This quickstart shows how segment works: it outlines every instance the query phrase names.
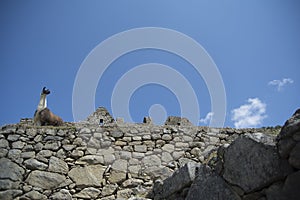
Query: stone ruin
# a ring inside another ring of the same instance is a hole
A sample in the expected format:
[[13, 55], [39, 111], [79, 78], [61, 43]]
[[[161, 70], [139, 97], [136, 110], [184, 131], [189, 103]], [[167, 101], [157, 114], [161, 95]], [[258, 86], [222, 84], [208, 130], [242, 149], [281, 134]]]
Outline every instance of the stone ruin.
[[194, 126], [186, 119], [178, 117], [169, 117], [163, 126], [154, 125], [149, 117], [144, 118], [144, 123], [138, 124], [126, 123], [121, 119], [114, 120], [105, 108], [98, 108], [87, 120], [80, 123], [66, 123], [60, 127], [37, 127], [32, 125], [30, 119], [24, 119], [18, 124], [6, 125], [0, 128], [0, 199], [17, 199], [21, 200], [40, 199], [64, 200], [99, 199], [107, 200], [112, 199], [185, 199], [189, 200], [198, 199], [223, 199], [295, 200], [300, 198], [300, 109], [286, 123], [282, 128], [239, 129], [198, 127]]
[[96, 124], [100, 125], [114, 123], [115, 121], [111, 115], [109, 113], [106, 108], [102, 107], [99, 107], [93, 114], [88, 117], [86, 121], [83, 122], [91, 124]]

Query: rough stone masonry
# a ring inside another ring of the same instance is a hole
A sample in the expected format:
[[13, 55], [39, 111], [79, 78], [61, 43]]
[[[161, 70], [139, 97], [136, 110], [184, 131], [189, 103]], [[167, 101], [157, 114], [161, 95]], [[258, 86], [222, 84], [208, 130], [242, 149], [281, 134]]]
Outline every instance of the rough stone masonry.
[[113, 119], [105, 108], [100, 108], [85, 121], [78, 123], [66, 123], [60, 127], [37, 127], [32, 125], [30, 120], [23, 120], [18, 124], [6, 125], [0, 128], [0, 199], [51, 199], [55, 200], [88, 199], [213, 199], [299, 199], [300, 175], [300, 113], [299, 109], [285, 124], [279, 134], [280, 128], [242, 129], [198, 127], [194, 126], [186, 119], [178, 117], [169, 117], [163, 126], [153, 125], [149, 117], [144, 119], [144, 123], [138, 124], [124, 123], [122, 119]]

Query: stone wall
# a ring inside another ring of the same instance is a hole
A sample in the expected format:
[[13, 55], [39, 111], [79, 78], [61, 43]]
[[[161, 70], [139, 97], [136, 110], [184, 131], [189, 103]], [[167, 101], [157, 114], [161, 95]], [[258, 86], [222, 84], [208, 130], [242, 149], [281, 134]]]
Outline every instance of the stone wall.
[[[243, 198], [261, 191], [266, 187], [270, 187], [273, 182], [284, 183], [284, 178], [294, 170], [281, 170], [272, 172], [272, 182], [264, 182], [257, 188], [247, 185], [238, 186], [240, 180], [232, 180], [231, 174], [225, 169], [235, 164], [230, 162], [231, 154], [241, 154], [238, 149], [229, 144], [244, 145], [256, 148], [257, 143], [274, 141], [276, 135], [265, 135], [260, 132], [275, 132], [279, 129], [238, 129], [224, 128], [220, 129], [185, 125], [186, 119], [174, 118], [168, 119], [169, 125], [157, 126], [150, 123], [132, 124], [124, 123], [120, 120], [115, 122], [104, 110], [99, 110], [105, 114], [104, 121], [100, 126], [98, 120], [102, 116], [96, 113], [89, 118], [97, 122], [86, 121], [81, 123], [67, 123], [62, 127], [34, 127], [26, 120], [19, 124], [1, 126], [0, 135], [0, 199], [118, 199], [134, 199], [153, 198], [160, 199], [173, 197], [192, 199], [193, 189], [199, 188], [196, 180], [210, 180], [211, 176], [195, 176], [199, 171], [212, 172], [216, 174], [212, 180], [222, 180], [225, 186], [224, 192], [233, 191], [233, 195]], [[186, 175], [177, 177], [180, 183], [185, 182], [184, 186], [171, 190], [166, 187], [168, 180], [170, 187], [174, 181], [169, 181], [181, 171]], [[278, 149], [272, 144], [267, 152], [272, 154]], [[166, 196], [162, 196], [164, 191], [168, 190], [172, 192]], [[274, 162], [261, 165], [265, 168]], [[259, 151], [264, 153], [265, 146]], [[246, 163], [241, 162], [239, 167]], [[245, 161], [253, 159], [249, 157]], [[180, 119], [180, 123], [175, 122]], [[259, 138], [259, 142], [254, 140]], [[266, 197], [264, 192], [262, 197]], [[196, 169], [197, 173], [192, 171]], [[183, 181], [185, 177], [187, 181]]]
[[204, 165], [199, 162], [190, 162], [179, 170], [173, 173], [173, 175], [163, 181], [156, 182], [154, 186], [154, 199], [181, 199], [194, 200], [198, 199], [235, 200], [243, 199], [250, 200], [296, 200], [300, 199], [300, 120], [300, 109], [285, 124], [276, 139], [272, 136], [261, 133], [248, 133], [241, 135], [228, 146], [221, 146], [218, 150], [216, 159], [206, 165]]

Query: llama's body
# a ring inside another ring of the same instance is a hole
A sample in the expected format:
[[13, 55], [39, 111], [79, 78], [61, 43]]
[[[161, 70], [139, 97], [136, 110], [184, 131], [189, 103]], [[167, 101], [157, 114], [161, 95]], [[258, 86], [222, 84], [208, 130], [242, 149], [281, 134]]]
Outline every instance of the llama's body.
[[61, 126], [63, 124], [63, 120], [58, 116], [52, 113], [48, 108], [45, 108], [39, 111], [36, 111], [36, 114], [35, 114], [37, 121], [36, 119], [37, 124], [35, 125], [45, 126], [49, 125], [56, 126]]
[[39, 103], [37, 109], [34, 114], [34, 124], [38, 126], [44, 126], [49, 125], [56, 126], [60, 126], [63, 124], [63, 120], [58, 116], [52, 113], [47, 107], [47, 101], [46, 96], [51, 92], [44, 87], [41, 94]]

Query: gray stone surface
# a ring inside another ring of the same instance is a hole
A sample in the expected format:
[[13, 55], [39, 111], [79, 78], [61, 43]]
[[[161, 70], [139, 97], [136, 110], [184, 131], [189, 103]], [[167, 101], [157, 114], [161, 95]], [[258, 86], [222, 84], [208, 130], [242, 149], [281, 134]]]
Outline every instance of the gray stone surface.
[[169, 162], [173, 161], [173, 158], [170, 153], [166, 152], [163, 152], [162, 154], [161, 161], [165, 163], [169, 163]]
[[31, 200], [46, 200], [48, 199], [46, 195], [44, 195], [37, 191], [33, 190], [34, 191], [31, 191], [23, 195], [22, 198], [27, 198]]
[[131, 196], [133, 192], [131, 192], [133, 191], [127, 188], [126, 189], [122, 189], [117, 192], [117, 198], [120, 199], [129, 199]]
[[51, 156], [49, 160], [49, 171], [58, 173], [67, 174], [69, 170], [69, 168], [66, 162], [63, 160], [53, 156]]
[[288, 160], [290, 165], [297, 169], [300, 169], [300, 142], [298, 142], [293, 148], [290, 152], [289, 158]]
[[15, 182], [11, 180], [7, 179], [1, 179], [0, 182], [0, 190], [16, 189], [18, 189], [20, 184], [20, 181]]
[[295, 133], [300, 131], [300, 109], [298, 109], [293, 115], [291, 118], [286, 121], [280, 132], [278, 136], [278, 139], [281, 139], [292, 136]]
[[52, 200], [72, 200], [72, 196], [69, 191], [65, 189], [61, 189], [61, 190], [51, 195], [50, 198]]
[[300, 181], [300, 172], [298, 169], [298, 171], [289, 175], [285, 181], [282, 189], [283, 195], [286, 199], [291, 200], [295, 200], [299, 199], [300, 195], [300, 189], [299, 191]]
[[296, 145], [296, 141], [295, 141], [291, 138], [283, 138], [285, 139], [281, 139], [277, 144], [278, 148], [278, 151], [281, 157], [286, 159], [287, 158], [288, 158], [291, 151], [294, 147]]
[[24, 192], [21, 190], [14, 189], [10, 190], [0, 191], [0, 199], [3, 200], [14, 200], [15, 198], [16, 197], [22, 194]]
[[79, 163], [90, 164], [104, 164], [104, 160], [103, 156], [97, 155], [87, 155], [85, 156], [84, 156], [80, 158], [79, 158], [77, 162]]
[[5, 139], [0, 139], [0, 148], [8, 148], [9, 146], [9, 144], [7, 140]]
[[268, 185], [273, 181], [279, 180], [286, 176], [289, 172], [282, 168], [283, 163], [280, 160], [279, 156], [275, 147], [274, 146], [264, 145], [263, 143], [259, 143], [245, 136], [241, 136], [236, 140], [225, 150], [224, 159], [224, 172], [223, 176], [225, 180], [234, 185], [241, 187], [246, 193], [256, 190], [260, 189]]
[[126, 180], [127, 174], [126, 172], [118, 171], [113, 169], [112, 171], [111, 169], [110, 177], [109, 175], [108, 182], [113, 184], [115, 183], [119, 183]]
[[102, 182], [103, 182], [103, 175], [105, 168], [101, 165], [91, 165], [87, 166], [81, 167], [76, 167], [70, 170], [68, 174], [69, 177], [75, 182], [78, 187], [83, 188], [93, 186], [100, 187]]
[[115, 155], [111, 154], [107, 154], [103, 156], [105, 166], [106, 165], [112, 164], [115, 160], [116, 160]]
[[175, 148], [173, 144], [165, 144], [162, 148], [163, 151], [166, 151], [170, 153], [174, 152]]
[[120, 159], [118, 160], [117, 160], [113, 163], [112, 168], [113, 169], [117, 171], [126, 172], [127, 170], [127, 161], [125, 160]]
[[15, 163], [6, 158], [0, 158], [0, 179], [10, 179], [14, 181], [19, 181], [23, 180], [23, 178], [25, 171], [24, 169]]
[[105, 185], [102, 190], [101, 195], [105, 197], [105, 196], [109, 196], [111, 195], [117, 190], [118, 186], [117, 184], [107, 184], [109, 185]]
[[42, 150], [38, 152], [37, 155], [38, 156], [44, 157], [47, 158], [53, 155], [53, 151], [49, 150]]
[[166, 121], [165, 124], [166, 125], [170, 125], [185, 126], [192, 126], [192, 124], [187, 118], [183, 118], [174, 116], [169, 116]]
[[190, 188], [187, 195], [186, 200], [196, 200], [200, 199], [219, 200], [239, 200], [241, 199], [223, 179], [209, 168], [203, 165], [199, 167], [198, 166], [197, 175]]
[[20, 137], [20, 135], [18, 134], [12, 134], [8, 135], [7, 140], [9, 141], [13, 141], [11, 142], [17, 141]]
[[48, 165], [33, 158], [29, 159], [24, 161], [24, 165], [25, 165], [27, 169], [34, 170], [44, 170], [48, 168]]
[[188, 163], [183, 167], [181, 168], [177, 171], [170, 177], [165, 180], [160, 188], [160, 191], [157, 191], [157, 194], [155, 194], [159, 199], [163, 199], [168, 197], [180, 191], [184, 188], [191, 185], [194, 180], [196, 177], [197, 172], [201, 166], [200, 164], [192, 163]]
[[269, 200], [269, 199], [272, 200], [283, 200], [285, 198], [282, 192], [282, 185], [284, 185], [280, 182], [273, 184], [265, 190], [266, 199]]
[[17, 149], [22, 149], [25, 145], [25, 143], [21, 141], [17, 141], [12, 143], [12, 148]]
[[125, 134], [121, 131], [116, 129], [112, 131], [110, 132], [112, 133], [110, 133], [112, 137], [119, 138], [123, 136]]
[[64, 182], [66, 179], [66, 177], [57, 173], [48, 172], [44, 171], [35, 170], [30, 173], [25, 182], [33, 186], [45, 189], [53, 189], [58, 188], [60, 184]]
[[88, 187], [86, 188], [85, 188], [78, 193], [77, 193], [73, 195], [75, 198], [90, 199], [96, 199], [101, 192], [100, 190], [92, 187]]
[[260, 132], [257, 132], [253, 133], [247, 133], [244, 135], [256, 141], [257, 142], [263, 143], [267, 145], [273, 145], [273, 146], [275, 145], [275, 141], [276, 137], [273, 135], [268, 135]]
[[149, 155], [151, 156], [147, 156], [142, 159], [143, 164], [147, 167], [154, 166], [160, 166], [161, 164], [161, 159], [156, 155]]
[[6, 157], [6, 156], [8, 152], [8, 150], [3, 148], [0, 148], [0, 159], [2, 157]]
[[136, 152], [140, 152], [143, 153], [147, 152], [147, 146], [145, 145], [134, 145], [134, 149]]
[[35, 152], [33, 151], [30, 151], [26, 152], [22, 152], [21, 154], [21, 158], [27, 159], [30, 158], [34, 158], [35, 156]]
[[[110, 124], [114, 123], [114, 120], [109, 113], [106, 108], [102, 107], [98, 107], [96, 111], [89, 116], [86, 121], [87, 122], [91, 124], [103, 125]], [[100, 124], [100, 120], [104, 121], [102, 122], [104, 123]]]

